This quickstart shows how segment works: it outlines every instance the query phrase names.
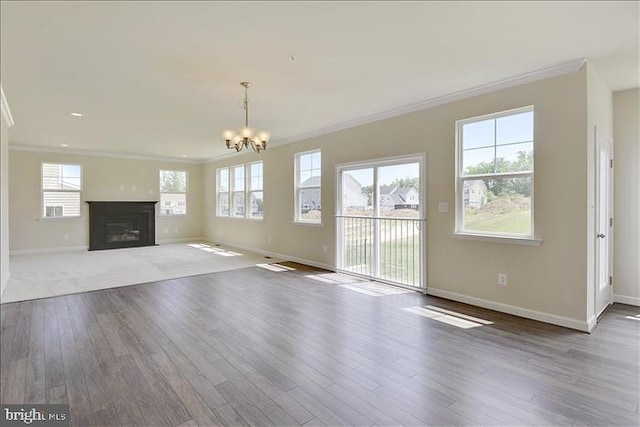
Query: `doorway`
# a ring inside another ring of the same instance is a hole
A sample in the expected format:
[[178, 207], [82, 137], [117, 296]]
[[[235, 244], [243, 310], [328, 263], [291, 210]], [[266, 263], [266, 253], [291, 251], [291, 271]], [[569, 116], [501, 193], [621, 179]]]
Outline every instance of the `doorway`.
[[596, 279], [595, 312], [598, 318], [612, 302], [612, 274], [611, 270], [612, 256], [613, 216], [612, 218], [613, 170], [612, 143], [610, 138], [595, 130], [595, 143], [596, 147], [595, 154], [596, 162], [595, 209], [595, 275]]
[[339, 270], [404, 286], [424, 290], [426, 282], [426, 262], [425, 243], [426, 239], [425, 200], [425, 155], [391, 158], [362, 163], [339, 165], [337, 171], [338, 193], [336, 222], [337, 240], [337, 265]]

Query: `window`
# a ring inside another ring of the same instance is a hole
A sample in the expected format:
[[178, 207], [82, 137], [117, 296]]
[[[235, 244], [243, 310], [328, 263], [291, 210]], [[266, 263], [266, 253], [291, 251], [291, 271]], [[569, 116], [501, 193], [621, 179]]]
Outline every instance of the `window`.
[[296, 159], [295, 220], [300, 222], [321, 223], [321, 152], [319, 150], [296, 154]]
[[159, 176], [160, 192], [160, 215], [186, 215], [187, 211], [187, 201], [186, 197], [187, 189], [187, 171], [164, 170], [160, 170]]
[[245, 176], [244, 165], [240, 165], [232, 167], [232, 216], [237, 217], [245, 217]]
[[80, 203], [82, 186], [81, 173], [81, 166], [74, 164], [42, 163], [42, 214], [44, 218], [55, 218], [80, 217]]
[[243, 165], [237, 165], [230, 168], [221, 168], [217, 170], [217, 204], [216, 211], [218, 216], [230, 216], [238, 218], [242, 218], [263, 219], [263, 207], [264, 198], [263, 191], [263, 162], [259, 161]]
[[249, 198], [249, 218], [263, 218], [263, 161], [248, 164], [249, 178], [249, 186], [248, 190]]
[[229, 216], [230, 211], [229, 208], [230, 207], [229, 200], [229, 168], [222, 168], [217, 170], [217, 216]]
[[531, 238], [533, 234], [533, 197], [534, 110], [532, 106], [520, 109], [457, 122], [457, 187], [456, 232], [461, 233], [494, 236]]

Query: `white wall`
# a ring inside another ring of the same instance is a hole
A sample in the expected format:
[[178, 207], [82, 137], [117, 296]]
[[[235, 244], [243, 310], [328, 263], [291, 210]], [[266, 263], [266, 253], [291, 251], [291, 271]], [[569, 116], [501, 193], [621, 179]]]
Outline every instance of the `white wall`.
[[[339, 164], [416, 153], [427, 153], [428, 276], [430, 292], [461, 299], [584, 330], [588, 327], [587, 305], [587, 265], [588, 177], [587, 69], [577, 72], [531, 83], [309, 139], [298, 143], [272, 148], [261, 154], [236, 155], [206, 165], [203, 175], [206, 201], [205, 234], [213, 240], [304, 259], [319, 265], [335, 265], [335, 166]], [[455, 194], [455, 121], [530, 105], [535, 105], [535, 234], [544, 241], [537, 247], [453, 239]], [[263, 222], [215, 217], [215, 169], [254, 160], [259, 157], [264, 159], [265, 217]], [[294, 153], [317, 148], [322, 149], [322, 227], [293, 224]], [[497, 284], [498, 272], [508, 273], [509, 285], [505, 288]], [[449, 202], [449, 213], [438, 213], [437, 207], [439, 201]]]
[[12, 124], [12, 119], [9, 109], [0, 86], [0, 93], [2, 93], [1, 112], [0, 155], [0, 299], [4, 291], [6, 284], [10, 277], [9, 258], [9, 166], [8, 161], [9, 156], [8, 152], [9, 128]]
[[614, 138], [615, 142], [614, 155], [615, 192], [614, 223], [615, 242], [614, 257], [614, 301], [640, 306], [640, 88], [613, 93], [614, 111]]
[[[84, 201], [114, 201], [159, 200], [159, 169], [187, 170], [188, 174], [187, 216], [166, 217], [158, 216], [156, 222], [156, 241], [167, 241], [202, 237], [202, 165], [189, 163], [69, 154], [60, 152], [25, 151], [11, 148], [10, 191], [10, 250], [17, 253], [38, 250], [66, 248], [83, 248], [89, 245], [88, 206]], [[82, 215], [80, 219], [41, 219], [41, 195], [40, 170], [42, 162], [74, 163], [82, 165], [83, 182], [82, 197]]]

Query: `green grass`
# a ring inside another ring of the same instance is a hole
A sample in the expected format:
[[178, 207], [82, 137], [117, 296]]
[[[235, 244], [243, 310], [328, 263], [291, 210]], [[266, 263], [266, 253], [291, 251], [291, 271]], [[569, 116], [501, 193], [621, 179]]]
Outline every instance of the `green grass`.
[[398, 239], [381, 243], [380, 252], [380, 277], [384, 279], [416, 286], [420, 286], [420, 251], [419, 236], [415, 236], [415, 239]]
[[472, 231], [498, 232], [524, 234], [530, 234], [531, 219], [529, 210], [518, 211], [495, 215], [487, 213], [479, 213], [465, 217], [465, 230]]
[[[398, 239], [386, 241], [380, 243], [380, 277], [384, 279], [416, 286], [420, 286], [420, 256], [419, 237], [417, 234], [414, 239]], [[345, 259], [345, 265], [346, 269], [363, 274], [374, 274], [373, 269], [373, 246], [368, 239], [365, 252], [365, 245], [348, 244], [346, 248]]]

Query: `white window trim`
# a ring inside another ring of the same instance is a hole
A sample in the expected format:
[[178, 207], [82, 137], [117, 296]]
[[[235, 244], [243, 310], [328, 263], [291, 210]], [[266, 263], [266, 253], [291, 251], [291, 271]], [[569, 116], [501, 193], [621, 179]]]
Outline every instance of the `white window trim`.
[[[83, 177], [84, 173], [83, 174], [84, 166], [80, 163], [70, 163], [47, 161], [42, 161], [40, 165], [40, 185], [41, 189], [40, 196], [41, 194], [40, 212], [38, 216], [38, 221], [70, 221], [77, 220], [82, 218], [83, 196], [82, 192], [84, 187]], [[80, 166], [80, 190], [45, 190], [43, 184], [43, 164], [52, 164], [65, 165]], [[45, 216], [44, 197], [44, 192], [76, 192], [80, 194], [79, 207], [79, 215], [75, 216], [51, 217]]]
[[302, 189], [306, 190], [311, 189], [318, 189], [320, 192], [320, 198], [322, 201], [322, 183], [318, 186], [300, 187], [300, 160], [301, 156], [312, 154], [318, 152], [321, 156], [321, 173], [320, 177], [322, 182], [322, 149], [314, 149], [295, 154], [294, 165], [294, 219], [292, 223], [302, 225], [322, 226], [322, 213], [320, 220], [310, 220], [301, 218], [301, 213], [299, 209], [300, 203], [300, 194]]
[[[215, 211], [215, 216], [220, 217], [227, 218], [231, 216], [231, 169], [228, 167], [216, 168], [216, 188]], [[220, 199], [220, 195], [225, 193], [227, 194], [228, 202], [228, 214], [222, 214], [220, 210], [220, 205], [219, 201]], [[227, 191], [220, 191], [220, 172], [227, 169]]]
[[[462, 175], [463, 167], [462, 142], [462, 126], [466, 124], [499, 118], [530, 111], [534, 113], [534, 127], [533, 146], [535, 151], [536, 140], [535, 135], [535, 113], [533, 105], [523, 107], [456, 121], [455, 138], [456, 143], [455, 150], [455, 181], [456, 185], [455, 190], [455, 231], [451, 236], [457, 239], [483, 241], [498, 243], [508, 243], [537, 246], [543, 241], [535, 236], [534, 221], [535, 214], [534, 191], [535, 158], [532, 171], [500, 173], [466, 176]], [[531, 197], [530, 234], [526, 235], [520, 234], [481, 232], [464, 229], [464, 206], [463, 199], [464, 195], [462, 190], [464, 181], [481, 179], [487, 177], [505, 178], [516, 177], [529, 177], [531, 181]]]
[[[264, 217], [264, 208], [262, 216], [255, 216], [251, 215], [251, 197], [252, 193], [263, 193], [263, 204], [264, 202], [264, 161], [260, 160], [252, 162], [246, 164], [245, 175], [245, 186], [246, 192], [245, 209], [245, 215], [246, 219], [257, 221], [263, 221]], [[261, 190], [252, 190], [251, 187], [252, 176], [251, 171], [251, 166], [257, 164], [262, 164], [261, 186]]]
[[[262, 192], [264, 202], [264, 160], [257, 161], [218, 168], [216, 170], [216, 183], [215, 216], [221, 218], [226, 218], [239, 220], [264, 221], [264, 210], [262, 217], [252, 216], [249, 211], [250, 205], [251, 193]], [[220, 170], [228, 169], [229, 183], [228, 187], [229, 207], [229, 214], [225, 215], [220, 213], [219, 204], [219, 194], [226, 193], [219, 191]], [[262, 163], [263, 172], [262, 177], [262, 190], [251, 190], [251, 165]], [[234, 191], [235, 185], [235, 168], [243, 168], [244, 174], [243, 191]], [[235, 193], [243, 193], [244, 207], [244, 215], [234, 215], [235, 209]]]
[[[246, 164], [238, 164], [230, 167], [230, 183], [229, 187], [230, 191], [230, 213], [229, 217], [239, 219], [245, 219], [247, 210], [246, 201], [246, 189], [247, 183]], [[236, 174], [235, 172], [237, 168], [242, 168], [244, 173], [243, 178], [243, 183], [242, 192], [235, 189]], [[242, 197], [244, 201], [244, 211], [243, 215], [235, 215], [236, 205], [236, 193], [242, 193]]]
[[[163, 208], [160, 201], [159, 203], [159, 208], [158, 217], [187, 217], [189, 212], [188, 202], [189, 180], [189, 176], [188, 171], [184, 170], [174, 169], [158, 169], [157, 178], [158, 176], [159, 196], [161, 202], [162, 198], [162, 194], [185, 194], [185, 213], [171, 214], [167, 214], [163, 213]], [[173, 193], [162, 193], [160, 186], [160, 172], [162, 171], [181, 172], [185, 173], [185, 192]]]

